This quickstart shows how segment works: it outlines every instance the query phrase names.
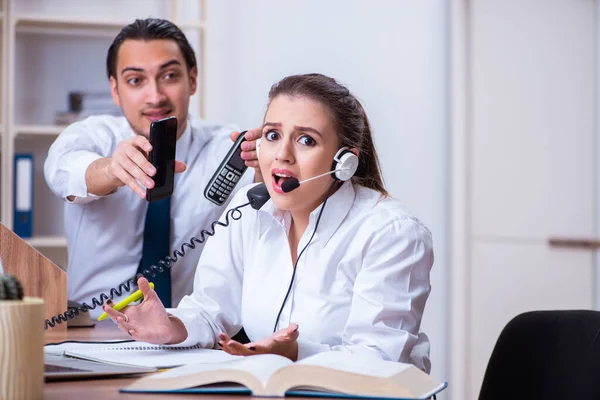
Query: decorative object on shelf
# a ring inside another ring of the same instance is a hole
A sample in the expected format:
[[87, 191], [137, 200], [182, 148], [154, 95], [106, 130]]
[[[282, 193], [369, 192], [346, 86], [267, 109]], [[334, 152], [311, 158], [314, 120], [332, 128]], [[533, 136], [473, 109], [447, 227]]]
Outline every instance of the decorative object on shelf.
[[55, 114], [55, 125], [68, 125], [79, 120], [81, 120], [93, 115], [105, 115], [122, 116], [122, 111], [113, 101], [110, 92], [73, 91], [68, 93], [69, 110], [65, 112], [63, 111], [57, 111]]
[[29, 238], [32, 236], [33, 200], [33, 154], [15, 154], [14, 159], [14, 228], [14, 232], [22, 238]]
[[17, 278], [11, 275], [0, 275], [0, 366], [5, 366], [0, 371], [0, 399], [16, 399], [20, 398], [33, 399], [43, 399], [44, 369], [44, 355], [43, 351], [44, 339], [43, 321], [45, 304], [42, 299], [30, 297], [23, 297], [23, 289]]

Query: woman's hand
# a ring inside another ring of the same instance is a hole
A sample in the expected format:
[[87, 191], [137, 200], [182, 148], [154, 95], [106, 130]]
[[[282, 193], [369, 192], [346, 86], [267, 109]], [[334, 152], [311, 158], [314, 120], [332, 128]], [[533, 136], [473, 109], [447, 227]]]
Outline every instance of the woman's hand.
[[289, 326], [276, 332], [272, 335], [259, 341], [246, 344], [242, 344], [236, 341], [232, 340], [229, 336], [224, 333], [219, 334], [219, 343], [224, 351], [230, 354], [235, 355], [247, 356], [259, 354], [277, 354], [288, 358], [296, 362], [298, 355], [298, 346], [297, 339], [299, 335], [297, 324], [294, 323]]
[[112, 302], [110, 299], [105, 302], [103, 309], [112, 320], [116, 322], [120, 330], [126, 332], [136, 340], [157, 344], [173, 344], [183, 342], [187, 337], [187, 330], [181, 321], [177, 318], [168, 314], [157, 294], [150, 286], [148, 280], [144, 277], [138, 278], [138, 286], [142, 293], [144, 298], [141, 304], [134, 306], [128, 306], [120, 311], [114, 310]]

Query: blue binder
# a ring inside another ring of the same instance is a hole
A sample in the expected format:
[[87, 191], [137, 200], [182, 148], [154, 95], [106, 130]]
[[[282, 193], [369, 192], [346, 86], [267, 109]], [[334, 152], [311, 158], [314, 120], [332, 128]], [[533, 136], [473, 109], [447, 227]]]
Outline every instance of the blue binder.
[[15, 154], [14, 163], [14, 189], [13, 204], [14, 212], [13, 231], [22, 238], [29, 238], [32, 236], [33, 202], [33, 154]]

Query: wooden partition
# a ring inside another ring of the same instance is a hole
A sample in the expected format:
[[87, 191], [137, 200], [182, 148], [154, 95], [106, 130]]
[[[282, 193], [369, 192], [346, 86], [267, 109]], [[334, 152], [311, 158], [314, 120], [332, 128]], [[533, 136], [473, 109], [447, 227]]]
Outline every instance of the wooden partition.
[[[0, 255], [5, 273], [14, 275], [18, 278], [22, 285], [26, 296], [39, 297], [45, 301], [45, 318], [49, 319], [53, 316], [64, 312], [67, 308], [67, 273], [40, 253], [0, 222]], [[59, 331], [66, 331], [66, 323], [58, 324], [53, 329]]]

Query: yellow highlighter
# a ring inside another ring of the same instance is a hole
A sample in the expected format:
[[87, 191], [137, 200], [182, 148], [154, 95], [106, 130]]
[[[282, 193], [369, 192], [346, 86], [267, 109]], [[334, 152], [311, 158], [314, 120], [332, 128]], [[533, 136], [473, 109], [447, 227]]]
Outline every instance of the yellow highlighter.
[[[117, 303], [113, 306], [113, 309], [120, 311], [128, 305], [133, 302], [141, 300], [143, 297], [141, 290], [137, 290], [137, 291], [133, 293], [121, 301]], [[106, 312], [105, 312], [96, 320], [100, 321], [106, 319], [108, 316]], [[149, 284], [152, 289], [154, 289], [154, 283], [150, 282]]]

